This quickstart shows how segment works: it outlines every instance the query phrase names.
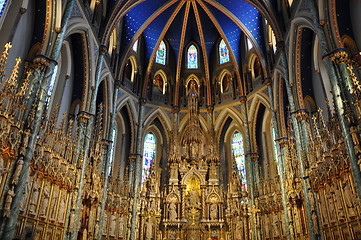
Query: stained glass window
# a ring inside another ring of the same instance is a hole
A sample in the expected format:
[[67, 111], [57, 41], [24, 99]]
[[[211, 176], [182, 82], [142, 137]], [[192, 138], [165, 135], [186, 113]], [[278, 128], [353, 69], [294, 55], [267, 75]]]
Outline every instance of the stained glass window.
[[145, 136], [144, 144], [143, 157], [142, 176], [142, 183], [144, 183], [149, 174], [150, 169], [155, 159], [156, 147], [156, 139], [154, 135], [155, 134], [149, 133]]
[[5, 7], [6, 7], [7, 0], [0, 0], [0, 17], [3, 15]]
[[193, 45], [191, 45], [188, 49], [188, 69], [197, 69], [198, 67], [197, 50], [195, 46]]
[[235, 159], [238, 171], [241, 178], [242, 183], [242, 187], [245, 191], [247, 189], [246, 176], [245, 153], [244, 155], [244, 146], [242, 134], [238, 132], [237, 132], [233, 134], [232, 141], [232, 151], [234, 158]]
[[164, 65], [165, 65], [166, 61], [166, 46], [164, 42], [165, 41], [161, 41], [161, 42], [156, 53], [156, 63], [158, 63]]
[[220, 64], [223, 64], [229, 62], [229, 51], [223, 39], [222, 39], [219, 45], [219, 50]]

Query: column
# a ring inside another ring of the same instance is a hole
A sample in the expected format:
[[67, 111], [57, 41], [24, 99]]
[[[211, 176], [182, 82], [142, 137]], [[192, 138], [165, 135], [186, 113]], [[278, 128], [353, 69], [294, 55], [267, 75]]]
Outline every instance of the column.
[[[78, 134], [79, 138], [78, 143], [78, 158], [76, 163], [78, 168], [78, 173], [77, 180], [76, 184], [78, 187], [74, 189], [72, 196], [75, 206], [73, 210], [68, 211], [67, 216], [71, 215], [70, 219], [69, 226], [72, 230], [65, 235], [64, 239], [68, 239], [73, 240], [77, 239], [79, 223], [79, 218], [81, 209], [82, 201], [82, 196], [84, 188], [84, 178], [87, 166], [90, 146], [91, 137], [94, 127], [95, 123], [96, 99], [99, 85], [100, 81], [100, 76], [104, 58], [105, 53], [107, 52], [107, 48], [102, 45], [99, 48], [99, 53], [96, 67], [95, 76], [95, 86], [93, 86], [90, 98], [89, 112], [80, 112], [79, 117], [79, 130]], [[70, 226], [71, 223], [74, 226]]]
[[[295, 116], [295, 114], [291, 114], [292, 124], [294, 128], [296, 144], [297, 154], [299, 163], [301, 178], [301, 183], [302, 183], [305, 202], [305, 206], [307, 218], [307, 222], [309, 227], [310, 238], [315, 240], [321, 238], [322, 240], [322, 235], [315, 234], [315, 229], [312, 218], [311, 203], [309, 197], [309, 183], [308, 176], [305, 169], [304, 160], [307, 160], [307, 154], [305, 151], [306, 146], [302, 146], [302, 136], [298, 121]], [[284, 76], [286, 89], [290, 106], [291, 112], [296, 113], [295, 109], [294, 98], [292, 90], [289, 84], [288, 75], [289, 77], [288, 69], [288, 65], [283, 43], [277, 43], [278, 47], [280, 51], [281, 58], [281, 62], [284, 67], [284, 72], [285, 72]]]
[[280, 141], [278, 141], [280, 138], [280, 132], [279, 134], [277, 119], [274, 107], [273, 95], [272, 82], [268, 81], [267, 84], [268, 88], [268, 93], [270, 101], [271, 110], [272, 116], [272, 121], [273, 129], [275, 137], [274, 142], [275, 140], [276, 148], [277, 152], [275, 154], [277, 159], [275, 159], [278, 167], [278, 173], [280, 177], [280, 184], [282, 197], [282, 201], [284, 213], [286, 234], [288, 240], [293, 240], [295, 235], [290, 233], [290, 227], [294, 229], [293, 225], [294, 224], [289, 221], [288, 213], [287, 196], [285, 183], [286, 177], [285, 164], [285, 160], [284, 149], [281, 148]]
[[248, 123], [248, 117], [246, 105], [247, 100], [245, 96], [243, 96], [240, 101], [241, 105], [241, 114], [243, 118], [244, 122], [244, 138], [245, 142], [246, 162], [246, 171], [249, 196], [250, 200], [251, 216], [252, 239], [257, 239], [257, 235], [256, 216], [255, 206], [254, 187], [255, 180], [254, 175], [254, 164], [252, 160], [251, 154], [251, 150], [250, 137]]
[[339, 73], [339, 78], [337, 78], [340, 86], [342, 90], [343, 98], [347, 100], [348, 104], [352, 111], [352, 118], [350, 118], [351, 122], [349, 124], [355, 125], [359, 126], [360, 124], [357, 120], [361, 115], [360, 109], [355, 108], [355, 104], [360, 101], [361, 86], [358, 79], [353, 71], [353, 67], [350, 59], [347, 52], [343, 49], [336, 49], [331, 53], [323, 57], [328, 57], [334, 64], [335, 71]]
[[[347, 152], [349, 157], [351, 169], [352, 171], [355, 189], [357, 193], [360, 202], [361, 199], [361, 173], [360, 169], [358, 165], [358, 156], [356, 155], [355, 148], [351, 133], [349, 124], [346, 118], [346, 108], [344, 104], [344, 100], [348, 100], [343, 98], [343, 92], [341, 87], [339, 83], [340, 79], [337, 78], [334, 67], [332, 63], [329, 58], [324, 58], [325, 65], [329, 76], [335, 105], [335, 109], [339, 120], [342, 133], [344, 137]], [[310, 12], [313, 17], [314, 28], [317, 35], [319, 39], [319, 43], [324, 56], [328, 56], [329, 54], [327, 46], [326, 35], [322, 27], [319, 23], [317, 7], [314, 1], [309, 1]]]
[[139, 102], [139, 108], [138, 125], [138, 129], [136, 141], [136, 154], [134, 174], [134, 193], [132, 211], [131, 227], [130, 232], [130, 240], [135, 240], [136, 238], [136, 230], [137, 216], [137, 212], [138, 198], [141, 181], [142, 156], [143, 140], [143, 127], [144, 107], [146, 102], [145, 99], [140, 99]]
[[116, 81], [113, 96], [113, 107], [111, 115], [109, 130], [108, 134], [109, 144], [107, 147], [106, 152], [103, 157], [104, 167], [105, 173], [104, 178], [103, 195], [101, 201], [101, 207], [99, 225], [99, 231], [98, 236], [93, 236], [99, 240], [101, 240], [102, 236], [103, 220], [105, 208], [107, 197], [107, 192], [109, 180], [109, 176], [114, 156], [114, 150], [115, 142], [114, 144], [115, 134], [114, 136], [115, 130], [116, 119], [117, 109], [117, 104], [118, 93], [120, 86], [120, 81]]
[[[10, 215], [6, 218], [3, 214], [0, 219], [0, 239], [12, 239], [14, 234], [16, 224], [20, 208], [20, 203], [22, 199], [27, 176], [34, 151], [37, 138], [40, 128], [41, 120], [45, 106], [48, 88], [49, 88], [51, 77], [54, 71], [55, 66], [60, 54], [61, 47], [64, 39], [67, 26], [76, 0], [68, 0], [67, 2], [62, 20], [61, 29], [57, 36], [53, 46], [50, 63], [40, 81], [40, 89], [38, 93], [35, 97], [37, 104], [34, 117], [28, 124], [31, 125], [30, 130], [30, 135], [28, 141], [21, 146], [26, 148], [24, 156], [20, 155], [18, 159], [14, 161], [11, 167], [8, 181], [4, 190], [4, 196], [8, 196], [9, 192], [9, 189], [14, 188], [14, 195], [11, 200]], [[15, 169], [18, 161], [23, 159], [24, 163], [17, 184], [13, 184], [11, 180], [15, 172]], [[3, 208], [6, 199], [2, 199], [1, 208]]]

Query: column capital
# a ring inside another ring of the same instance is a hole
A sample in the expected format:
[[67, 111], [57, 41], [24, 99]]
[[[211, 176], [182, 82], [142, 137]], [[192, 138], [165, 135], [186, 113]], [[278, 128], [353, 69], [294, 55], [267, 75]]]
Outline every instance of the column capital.
[[278, 142], [281, 148], [287, 148], [288, 146], [288, 138], [284, 137], [282, 138], [277, 139], [274, 141]]
[[20, 7], [19, 12], [21, 14], [25, 14], [27, 11], [27, 9], [22, 7]]
[[293, 112], [291, 112], [291, 115], [294, 114], [298, 121], [306, 121], [309, 117], [309, 116], [305, 109], [299, 109]]
[[46, 68], [50, 65], [49, 59], [44, 56], [40, 55], [37, 55], [33, 60], [31, 66], [34, 70], [38, 70], [42, 72], [45, 72]]
[[121, 85], [121, 80], [115, 80], [114, 83], [114, 87], [118, 89], [120, 89]]
[[89, 119], [92, 117], [94, 117], [94, 115], [90, 113], [84, 111], [80, 111], [77, 117], [78, 121], [81, 123], [88, 123]]
[[349, 58], [348, 52], [345, 50], [347, 49], [339, 48], [324, 56], [323, 58], [328, 57], [329, 57], [329, 59], [337, 65], [345, 64], [348, 63], [350, 59]]
[[100, 45], [99, 48], [99, 54], [101, 55], [105, 55], [106, 54], [108, 50], [107, 46], [104, 45]]
[[240, 103], [242, 104], [246, 104], [247, 101], [247, 97], [245, 96], [241, 96], [240, 99]]
[[259, 153], [255, 152], [250, 152], [246, 154], [246, 156], [250, 156], [250, 157], [253, 163], [254, 162], [258, 162], [259, 160]]
[[285, 48], [285, 42], [283, 41], [278, 41], [276, 44], [276, 49], [279, 51], [283, 51]]
[[272, 79], [270, 77], [266, 77], [264, 80], [264, 84], [268, 87], [270, 87], [272, 84]]
[[142, 157], [142, 155], [140, 154], [132, 153], [130, 154], [129, 154], [128, 158], [130, 163], [135, 162], [137, 157], [140, 156], [138, 157]]
[[178, 113], [179, 113], [180, 109], [180, 107], [178, 106], [172, 106], [172, 112], [173, 114]]
[[356, 54], [355, 54], [351, 56], [351, 61], [353, 65], [356, 69], [361, 69], [361, 52]]
[[147, 101], [146, 102], [146, 98], [141, 98], [140, 97], [139, 102], [143, 107], [145, 105]]
[[212, 112], [214, 110], [214, 106], [212, 105], [207, 105], [206, 108], [207, 106], [207, 111], [210, 112]]

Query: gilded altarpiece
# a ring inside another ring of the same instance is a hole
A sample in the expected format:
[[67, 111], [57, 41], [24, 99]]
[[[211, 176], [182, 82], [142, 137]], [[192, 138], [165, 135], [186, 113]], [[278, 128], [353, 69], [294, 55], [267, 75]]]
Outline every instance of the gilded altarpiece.
[[178, 239], [193, 240], [209, 239], [213, 240], [228, 239], [249, 239], [249, 224], [247, 210], [247, 193], [242, 191], [241, 185], [241, 179], [235, 166], [229, 176], [228, 185], [225, 191], [220, 179], [220, 162], [212, 124], [209, 123], [211, 131], [201, 127], [198, 105], [198, 94], [199, 84], [197, 80], [192, 78], [187, 81], [188, 111], [188, 122], [182, 131], [177, 130], [172, 132], [171, 143], [169, 147], [168, 164], [169, 177], [164, 187], [159, 186], [162, 169], [153, 165], [151, 173], [142, 187], [141, 196], [141, 204], [139, 226], [139, 239], [165, 239], [174, 240]]

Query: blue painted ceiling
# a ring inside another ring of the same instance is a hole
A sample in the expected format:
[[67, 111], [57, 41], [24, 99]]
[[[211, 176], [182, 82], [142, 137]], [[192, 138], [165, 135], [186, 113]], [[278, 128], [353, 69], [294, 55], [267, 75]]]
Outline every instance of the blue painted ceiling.
[[[171, 48], [167, 51], [173, 51], [176, 58], [178, 59], [181, 41], [186, 46], [193, 41], [200, 47], [202, 46], [201, 39], [196, 19], [198, 13], [203, 32], [205, 49], [201, 49], [206, 52], [209, 59], [213, 48], [214, 50], [215, 45], [224, 34], [226, 42], [230, 48], [232, 53], [239, 66], [240, 56], [240, 43], [241, 35], [245, 34], [252, 40], [255, 47], [261, 52], [265, 50], [262, 26], [262, 18], [260, 12], [250, 4], [242, 0], [197, 0], [191, 1], [188, 13], [188, 19], [183, 18], [186, 14], [186, 6], [189, 1], [183, 0], [144, 0], [128, 11], [123, 20], [122, 53], [126, 54], [127, 50], [131, 48], [132, 43], [142, 35], [145, 41], [145, 57], [148, 64], [154, 51], [157, 47], [157, 43], [164, 39]], [[182, 34], [183, 21], [187, 21], [186, 30], [184, 37]]]

